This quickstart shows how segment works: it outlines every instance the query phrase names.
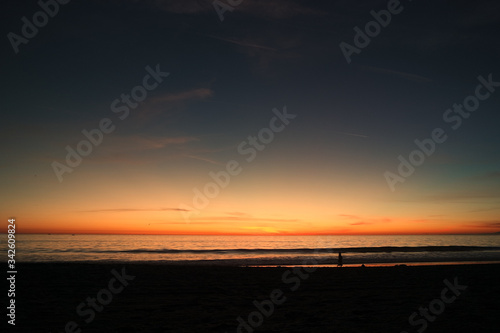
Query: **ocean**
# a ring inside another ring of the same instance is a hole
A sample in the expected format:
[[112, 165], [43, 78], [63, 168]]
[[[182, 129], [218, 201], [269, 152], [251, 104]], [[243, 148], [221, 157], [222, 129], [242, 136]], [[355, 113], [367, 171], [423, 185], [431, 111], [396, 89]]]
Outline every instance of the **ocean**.
[[[500, 235], [401, 235], [379, 236], [208, 236], [186, 235], [100, 235], [16, 234], [16, 262], [153, 262], [171, 264], [255, 266], [278, 265], [336, 265], [338, 252], [342, 252], [344, 266], [364, 265], [379, 265], [399, 263], [459, 263], [482, 262], [500, 262]], [[1, 249], [7, 254], [6, 235], [2, 234]]]

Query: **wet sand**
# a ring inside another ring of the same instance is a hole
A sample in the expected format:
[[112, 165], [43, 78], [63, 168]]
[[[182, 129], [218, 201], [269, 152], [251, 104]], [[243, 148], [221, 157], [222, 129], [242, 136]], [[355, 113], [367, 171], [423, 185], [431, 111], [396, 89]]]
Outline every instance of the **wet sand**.
[[[9, 332], [243, 332], [416, 332], [425, 328], [424, 332], [497, 332], [500, 325], [500, 264], [430, 266], [354, 267], [332, 268], [177, 266], [154, 264], [135, 264], [19, 263], [16, 285], [16, 327], [9, 326]], [[413, 326], [409, 322], [409, 317], [413, 315]]]

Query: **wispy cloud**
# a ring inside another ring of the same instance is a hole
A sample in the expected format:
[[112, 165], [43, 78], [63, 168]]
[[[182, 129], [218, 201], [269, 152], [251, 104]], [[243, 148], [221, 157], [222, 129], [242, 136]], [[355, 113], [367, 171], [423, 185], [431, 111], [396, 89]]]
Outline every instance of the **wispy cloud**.
[[358, 225], [370, 225], [374, 223], [366, 222], [352, 222], [354, 223], [349, 223], [349, 225], [357, 226]]
[[[170, 92], [149, 98], [140, 107], [140, 112], [134, 112], [136, 121], [140, 124], [145, 124], [153, 120], [157, 121], [159, 115], [165, 114], [170, 115], [184, 110], [186, 105], [191, 102], [206, 99], [214, 95], [214, 91], [209, 88], [203, 87], [201, 88], [197, 88], [176, 92]], [[137, 127], [137, 123], [133, 124]]]
[[494, 221], [473, 221], [466, 224], [465, 225], [465, 226], [470, 227], [489, 228], [494, 229], [499, 229], [500, 232], [500, 221], [496, 220], [492, 220]]
[[214, 160], [208, 158], [192, 155], [183, 155], [186, 157], [203, 161], [207, 162], [211, 164], [220, 165], [225, 165], [224, 163], [218, 162]]
[[353, 222], [348, 222], [349, 225], [355, 226], [364, 225], [368, 225], [380, 223], [385, 223], [392, 222], [391, 218], [384, 217], [376, 218], [367, 218], [362, 216], [350, 214], [340, 214], [337, 216], [350, 220], [357, 220]]
[[240, 46], [256, 48], [260, 49], [273, 51], [277, 51], [277, 49], [262, 45], [257, 44], [249, 41], [239, 40], [221, 37], [216, 36], [212, 35], [205, 35], [208, 37], [230, 43], [235, 44]]
[[296, 223], [302, 221], [298, 219], [288, 219], [270, 218], [262, 217], [240, 216], [215, 216], [213, 217], [205, 217], [200, 219], [202, 220], [209, 221], [213, 220], [218, 221], [238, 221], [259, 222], [279, 222]]
[[364, 69], [377, 73], [394, 76], [404, 79], [417, 82], [430, 82], [433, 80], [432, 79], [419, 75], [411, 73], [397, 71], [389, 69], [377, 67], [369, 66], [363, 66]]
[[111, 136], [103, 146], [103, 150], [105, 154], [113, 153], [130, 152], [161, 149], [170, 146], [176, 146], [186, 144], [197, 140], [197, 138], [190, 136], [155, 137], [151, 136], [133, 135], [128, 136]]
[[202, 99], [209, 97], [213, 95], [213, 90], [206, 88], [198, 88], [189, 90], [175, 93], [168, 93], [164, 95], [152, 98], [149, 103], [174, 103], [183, 102], [191, 100]]
[[482, 224], [483, 227], [492, 228], [496, 228], [500, 229], [500, 222], [486, 222]]
[[251, 217], [251, 215], [247, 213], [243, 212], [227, 212], [228, 215], [242, 217]]
[[95, 213], [98, 212], [136, 212], [155, 211], [187, 211], [189, 210], [178, 208], [165, 208], [149, 209], [129, 208], [112, 208], [110, 209], [106, 209], [86, 210], [80, 210], [79, 212]]

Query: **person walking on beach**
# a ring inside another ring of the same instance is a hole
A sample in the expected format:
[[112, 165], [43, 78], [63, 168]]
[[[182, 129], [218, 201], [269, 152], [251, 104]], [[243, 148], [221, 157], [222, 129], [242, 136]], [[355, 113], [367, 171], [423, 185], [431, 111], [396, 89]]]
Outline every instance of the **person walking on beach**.
[[338, 262], [337, 267], [342, 267], [343, 265], [343, 259], [340, 251], [338, 257]]

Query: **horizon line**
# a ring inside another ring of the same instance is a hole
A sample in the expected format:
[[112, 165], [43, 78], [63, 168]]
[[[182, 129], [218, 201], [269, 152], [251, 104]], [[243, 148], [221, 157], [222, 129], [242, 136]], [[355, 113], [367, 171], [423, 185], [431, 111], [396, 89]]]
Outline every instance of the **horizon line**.
[[[206, 234], [172, 234], [150, 233], [96, 233], [88, 232], [84, 233], [74, 232], [16, 232], [16, 234], [48, 235], [132, 235], [166, 236], [386, 236], [409, 235], [415, 236], [420, 235], [500, 235], [500, 231], [496, 232], [484, 233], [385, 233], [381, 234], [375, 233], [357, 234], [332, 234], [328, 233], [314, 234], [307, 234], [303, 233], [293, 234], [268, 234], [270, 233], [262, 234], [228, 234], [222, 233]], [[9, 234], [6, 232], [0, 232], [0, 234]]]

